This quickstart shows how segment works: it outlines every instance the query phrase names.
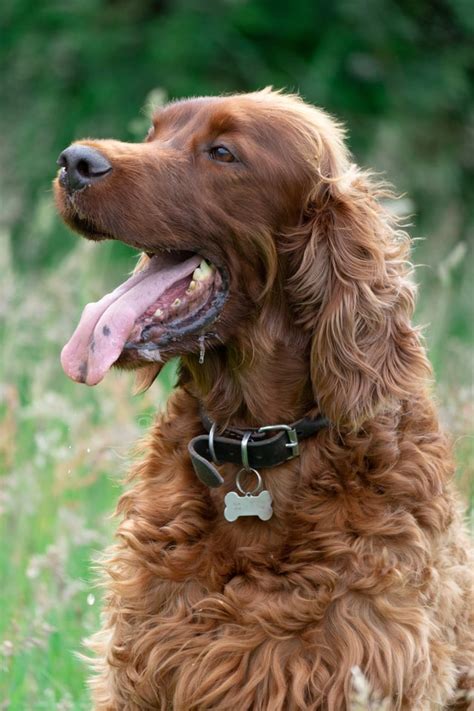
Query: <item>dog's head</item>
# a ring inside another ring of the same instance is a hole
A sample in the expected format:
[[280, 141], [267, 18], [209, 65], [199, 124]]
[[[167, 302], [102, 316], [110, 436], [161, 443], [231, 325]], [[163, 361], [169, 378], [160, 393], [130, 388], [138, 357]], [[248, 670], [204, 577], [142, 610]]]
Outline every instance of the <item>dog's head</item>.
[[414, 297], [404, 275], [405, 244], [377, 201], [377, 191], [368, 177], [350, 164], [341, 127], [325, 113], [295, 97], [267, 90], [238, 96], [193, 99], [172, 103], [158, 112], [144, 143], [131, 144], [110, 140], [85, 140], [74, 144], [62, 153], [54, 191], [59, 212], [69, 226], [91, 240], [118, 239], [144, 252], [133, 278], [97, 303], [86, 307], [81, 322], [61, 356], [66, 372], [77, 381], [97, 384], [112, 364], [133, 367], [151, 366], [155, 375], [162, 362], [177, 354], [197, 359], [204, 346], [209, 349], [243, 341], [270, 317], [276, 330], [280, 319], [295, 334], [295, 344], [307, 349], [314, 392], [325, 413], [335, 421], [360, 421], [388, 398], [403, 396], [422, 366], [417, 338], [408, 323]]

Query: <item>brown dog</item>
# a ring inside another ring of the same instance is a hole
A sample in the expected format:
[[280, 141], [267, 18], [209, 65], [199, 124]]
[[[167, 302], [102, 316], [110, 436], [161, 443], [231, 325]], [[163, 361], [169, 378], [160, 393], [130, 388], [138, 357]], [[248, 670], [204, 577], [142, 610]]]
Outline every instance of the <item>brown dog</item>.
[[149, 386], [167, 359], [180, 355], [180, 379], [165, 415], [150, 433], [144, 460], [134, 469], [135, 484], [118, 503], [122, 521], [108, 563], [108, 591], [104, 629], [94, 637], [97, 674], [92, 684], [96, 710], [341, 710], [349, 708], [353, 667], [360, 667], [376, 696], [386, 698], [390, 709], [467, 708], [474, 651], [470, 627], [472, 573], [467, 560], [467, 542], [452, 485], [453, 466], [429, 392], [430, 370], [417, 331], [410, 323], [415, 293], [406, 275], [407, 239], [380, 204], [385, 189], [350, 162], [341, 127], [326, 114], [291, 96], [267, 90], [251, 94], [179, 101], [158, 112], [144, 144], [85, 139], [63, 151], [54, 191], [59, 212], [70, 227], [92, 240], [118, 239], [146, 253], [133, 277], [97, 303], [88, 306], [62, 355], [63, 368], [73, 379], [93, 386], [114, 365], [140, 369], [142, 386]]

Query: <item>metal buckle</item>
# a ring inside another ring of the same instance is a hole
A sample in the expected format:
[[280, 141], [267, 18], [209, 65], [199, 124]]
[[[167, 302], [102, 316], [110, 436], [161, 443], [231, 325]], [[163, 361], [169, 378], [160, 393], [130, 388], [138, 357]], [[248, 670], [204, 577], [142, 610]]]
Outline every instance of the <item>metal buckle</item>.
[[276, 425], [269, 425], [258, 428], [258, 432], [263, 432], [273, 430], [281, 430], [286, 431], [289, 441], [285, 446], [292, 449], [292, 456], [289, 458], [293, 458], [299, 455], [299, 444], [297, 435], [296, 430], [292, 427], [288, 425], [284, 424], [280, 424]]
[[252, 435], [252, 431], [246, 431], [243, 436], [241, 442], [241, 459], [244, 470], [249, 471], [253, 471], [249, 464], [248, 453], [248, 441]]
[[208, 437], [208, 443], [209, 449], [212, 459], [215, 464], [219, 465], [220, 463], [216, 456], [214, 445], [214, 437], [216, 429], [216, 423], [214, 422], [211, 427]]

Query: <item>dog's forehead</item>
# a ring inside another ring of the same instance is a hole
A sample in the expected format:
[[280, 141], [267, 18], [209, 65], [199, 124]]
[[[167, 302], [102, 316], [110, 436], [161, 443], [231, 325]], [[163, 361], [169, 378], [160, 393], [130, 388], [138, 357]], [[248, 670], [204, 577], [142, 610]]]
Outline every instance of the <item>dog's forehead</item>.
[[177, 130], [184, 129], [190, 131], [206, 131], [211, 134], [217, 134], [229, 132], [240, 132], [257, 136], [262, 132], [268, 131], [278, 120], [278, 111], [272, 110], [268, 102], [262, 102], [252, 94], [223, 97], [200, 97], [180, 100], [167, 105], [154, 114], [154, 120], [157, 125], [170, 126]]

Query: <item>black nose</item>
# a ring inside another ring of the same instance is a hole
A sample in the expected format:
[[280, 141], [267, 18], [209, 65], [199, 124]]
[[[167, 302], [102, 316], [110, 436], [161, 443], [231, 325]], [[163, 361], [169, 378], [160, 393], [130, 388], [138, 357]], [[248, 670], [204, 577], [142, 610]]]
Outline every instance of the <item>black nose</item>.
[[98, 151], [86, 145], [74, 144], [63, 151], [59, 156], [57, 162], [63, 169], [60, 175], [60, 182], [71, 192], [77, 191], [85, 187], [102, 178], [109, 173], [112, 169], [110, 162]]

